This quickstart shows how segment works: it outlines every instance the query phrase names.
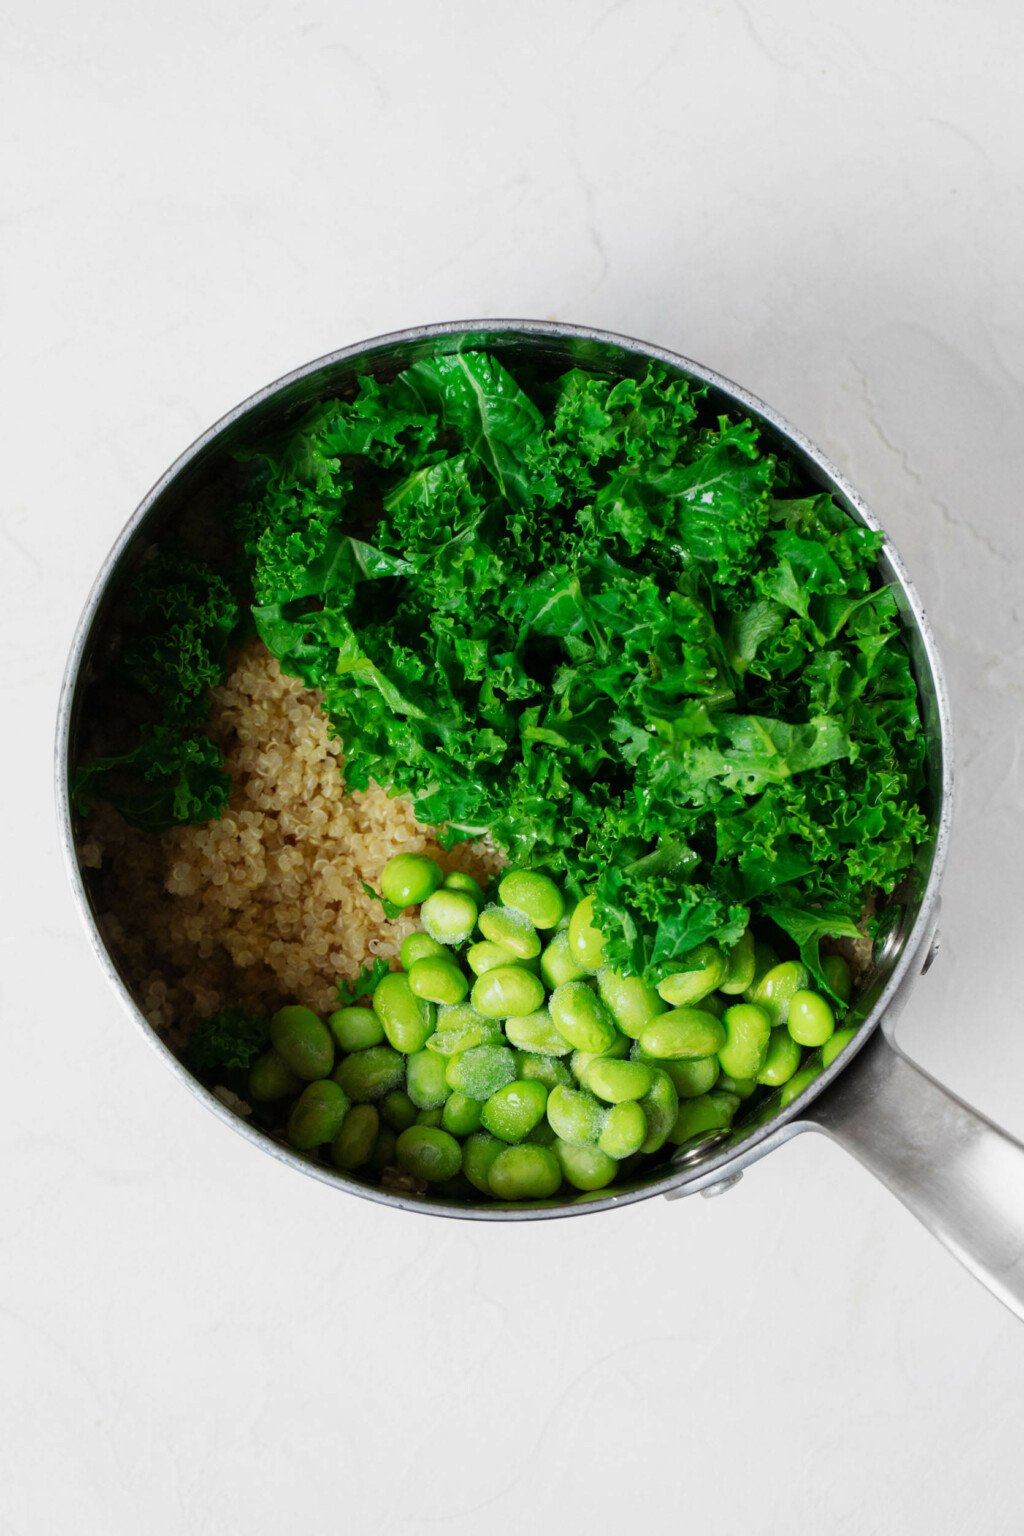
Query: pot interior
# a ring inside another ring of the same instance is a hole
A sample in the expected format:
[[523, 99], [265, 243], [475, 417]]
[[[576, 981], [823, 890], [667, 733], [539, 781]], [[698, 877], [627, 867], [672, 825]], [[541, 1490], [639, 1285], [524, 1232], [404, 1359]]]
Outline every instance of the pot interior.
[[[61, 796], [68, 843], [95, 943], [140, 1023], [170, 1057], [176, 1069], [215, 1110], [267, 1150], [349, 1190], [401, 1206], [481, 1218], [544, 1216], [603, 1208], [678, 1187], [747, 1156], [782, 1125], [800, 1114], [801, 1099], [783, 1110], [777, 1093], [745, 1115], [742, 1107], [733, 1128], [679, 1149], [668, 1147], [658, 1163], [629, 1182], [574, 1199], [501, 1206], [493, 1202], [455, 1203], [335, 1170], [297, 1154], [270, 1133], [233, 1114], [190, 1075], [145, 1016], [137, 976], [131, 974], [104, 919], [103, 876], [77, 860], [83, 829], [73, 816], [70, 787], [79, 762], [116, 735], [120, 697], [117, 680], [120, 616], [131, 602], [133, 577], [152, 549], [171, 539], [204, 548], [223, 538], [221, 512], [238, 497], [247, 473], [234, 458], [239, 447], [294, 426], [315, 403], [354, 392], [360, 374], [388, 379], [419, 357], [479, 346], [495, 353], [514, 375], [539, 369], [553, 373], [572, 367], [626, 375], [642, 373], [652, 359], [707, 386], [711, 406], [753, 417], [769, 443], [796, 461], [809, 489], [829, 490], [854, 519], [878, 527], [854, 493], [808, 444], [745, 392], [689, 362], [637, 343], [582, 330], [510, 322], [489, 327], [435, 327], [390, 337], [323, 359], [259, 393], [199, 440], [151, 491], [121, 538], [87, 610], [73, 656], [63, 710]], [[814, 1097], [839, 1071], [878, 1022], [895, 985], [904, 953], [918, 945], [926, 906], [934, 902], [948, 797], [947, 716], [934, 650], [920, 607], [894, 551], [885, 543], [879, 576], [894, 587], [904, 624], [928, 739], [928, 813], [931, 831], [911, 875], [886, 903], [873, 951], [866, 955], [848, 1022], [861, 1024], [859, 1034], [841, 1057], [810, 1086], [805, 1097]]]

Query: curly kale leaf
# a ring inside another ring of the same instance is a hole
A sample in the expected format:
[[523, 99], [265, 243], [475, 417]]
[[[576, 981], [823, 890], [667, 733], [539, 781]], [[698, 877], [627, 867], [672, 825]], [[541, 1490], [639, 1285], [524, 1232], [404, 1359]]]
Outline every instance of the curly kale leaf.
[[252, 1014], [240, 1008], [230, 1006], [209, 1018], [196, 1021], [185, 1051], [185, 1061], [192, 1071], [215, 1086], [225, 1086], [244, 1094], [247, 1074], [254, 1061], [268, 1047], [270, 1036], [270, 1021], [266, 1016]]
[[832, 498], [802, 485], [799, 467], [766, 451], [752, 422], [712, 413], [705, 391], [654, 366], [625, 379], [578, 366], [555, 379], [533, 376], [529, 395], [496, 357], [469, 351], [417, 362], [386, 384], [363, 380], [355, 401], [323, 405], [284, 447], [264, 452], [245, 524], [254, 561], [257, 628], [283, 667], [320, 689], [331, 727], [343, 740], [349, 785], [385, 784], [407, 794], [446, 844], [487, 831], [514, 862], [544, 866], [575, 890], [593, 889], [612, 964], [656, 977], [710, 936], [731, 943], [750, 916], [767, 920], [772, 903], [856, 922], [868, 889], [890, 890], [908, 869], [925, 834], [923, 743], [917, 693], [892, 596], [878, 579], [878, 536], [855, 522]]

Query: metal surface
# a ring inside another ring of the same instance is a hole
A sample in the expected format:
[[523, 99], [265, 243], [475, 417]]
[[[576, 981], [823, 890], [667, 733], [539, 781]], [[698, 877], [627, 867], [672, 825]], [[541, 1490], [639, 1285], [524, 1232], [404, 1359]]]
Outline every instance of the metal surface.
[[822, 1131], [874, 1173], [982, 1282], [1019, 1317], [1024, 1317], [1024, 1147], [925, 1073], [896, 1047], [880, 1029], [844, 1073], [841, 1090], [827, 1094], [805, 1112], [808, 1125]]
[[[103, 565], [77, 630], [67, 666], [57, 724], [56, 781], [61, 835], [70, 873], [93, 947], [135, 1022], [191, 1092], [251, 1142], [301, 1171], [383, 1204], [469, 1219], [525, 1220], [605, 1210], [659, 1194], [679, 1195], [728, 1183], [745, 1167], [801, 1130], [824, 1127], [823, 1110], [855, 1093], [853, 1067], [884, 1019], [895, 1016], [934, 941], [939, 883], [947, 849], [952, 796], [951, 729], [941, 666], [923, 609], [896, 551], [886, 537], [879, 564], [898, 599], [920, 690], [930, 750], [932, 841], [917, 873], [916, 887], [868, 983], [860, 1030], [845, 1051], [791, 1104], [764, 1123], [737, 1130], [722, 1143], [660, 1166], [633, 1184], [573, 1199], [512, 1206], [462, 1204], [383, 1189], [306, 1159], [236, 1116], [190, 1075], [144, 1018], [104, 942], [76, 854], [68, 783], [90, 661], [118, 584], [129, 579], [133, 561], [229, 462], [232, 449], [242, 441], [295, 419], [313, 402], [336, 393], [363, 371], [389, 374], [421, 355], [476, 345], [488, 346], [511, 363], [528, 360], [628, 372], [653, 360], [704, 383], [723, 406], [754, 416], [770, 439], [798, 460], [812, 481], [833, 492], [852, 515], [869, 527], [885, 531], [836, 468], [798, 431], [755, 396], [701, 365], [655, 346], [586, 328], [531, 321], [469, 321], [414, 329], [364, 342], [318, 359], [264, 389], [226, 415], [179, 458], [144, 499]], [[975, 1193], [962, 1178], [957, 1157], [948, 1159], [947, 1212]], [[882, 1172], [883, 1153], [877, 1149], [867, 1161], [913, 1207], [914, 1180]], [[923, 1218], [944, 1238], [956, 1223], [949, 1217], [946, 1228], [931, 1218], [931, 1204]], [[878, 1134], [888, 1148], [894, 1147], [895, 1121]], [[841, 1112], [837, 1109], [829, 1133], [840, 1139]], [[1018, 1232], [1024, 1227], [1024, 1198], [1014, 1218]], [[846, 1135], [843, 1143], [862, 1156], [856, 1137]], [[871, 1061], [905, 1060], [875, 1052]], [[971, 1264], [984, 1278], [985, 1258]]]

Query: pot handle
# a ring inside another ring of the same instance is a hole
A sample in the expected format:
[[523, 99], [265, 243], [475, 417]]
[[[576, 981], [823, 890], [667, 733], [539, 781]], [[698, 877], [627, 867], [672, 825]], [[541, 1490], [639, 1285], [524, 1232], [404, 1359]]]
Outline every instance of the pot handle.
[[1024, 1146], [949, 1091], [904, 1055], [879, 1027], [827, 1093], [811, 1103], [802, 1118], [807, 1127], [821, 1131], [857, 1158], [1013, 1313], [1024, 1320]]

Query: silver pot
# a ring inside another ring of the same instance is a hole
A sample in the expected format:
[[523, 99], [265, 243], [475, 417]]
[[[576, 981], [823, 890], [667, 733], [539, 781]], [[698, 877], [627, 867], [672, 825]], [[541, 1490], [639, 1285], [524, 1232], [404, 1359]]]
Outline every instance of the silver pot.
[[711, 1135], [631, 1183], [597, 1194], [525, 1205], [465, 1204], [389, 1190], [310, 1161], [237, 1116], [192, 1076], [147, 1021], [101, 933], [89, 885], [77, 859], [68, 777], [76, 759], [84, 690], [115, 593], [128, 581], [137, 559], [228, 465], [233, 448], [301, 415], [311, 403], [339, 392], [361, 371], [393, 372], [423, 355], [477, 344], [499, 350], [506, 361], [626, 368], [653, 360], [706, 384], [727, 409], [738, 409], [760, 422], [767, 437], [797, 459], [811, 480], [833, 493], [853, 516], [874, 530], [881, 526], [833, 465], [777, 413], [741, 388], [681, 356], [613, 334], [553, 323], [498, 321], [436, 325], [392, 334], [329, 354], [256, 393], [198, 439], [159, 480], [133, 515], [104, 564], [79, 623], [67, 666], [57, 725], [56, 778], [60, 827], [70, 875], [92, 945], [129, 1013], [178, 1078], [216, 1114], [262, 1150], [339, 1188], [396, 1208], [481, 1220], [521, 1220], [596, 1213], [656, 1195], [718, 1194], [736, 1184], [746, 1167], [798, 1133], [819, 1130], [846, 1148], [888, 1186], [1008, 1307], [1024, 1318], [1024, 1147], [915, 1066], [892, 1041], [893, 1025], [919, 976], [928, 971], [936, 954], [940, 880], [947, 850], [952, 793], [951, 730], [944, 678], [928, 622], [898, 555], [887, 538], [880, 558], [881, 572], [898, 596], [921, 696], [929, 744], [931, 837], [905, 899], [886, 910], [886, 935], [878, 944], [854, 1010], [861, 1027], [846, 1049], [796, 1100], [761, 1123]]

